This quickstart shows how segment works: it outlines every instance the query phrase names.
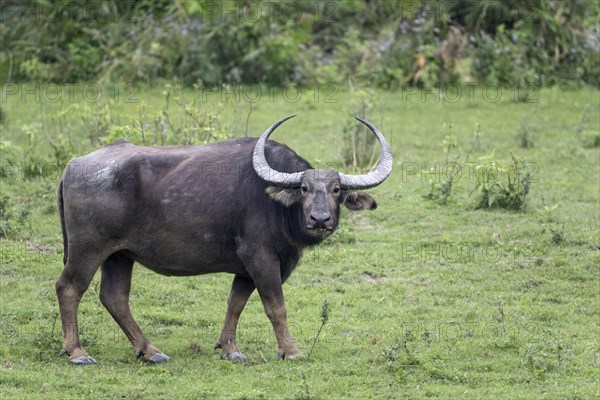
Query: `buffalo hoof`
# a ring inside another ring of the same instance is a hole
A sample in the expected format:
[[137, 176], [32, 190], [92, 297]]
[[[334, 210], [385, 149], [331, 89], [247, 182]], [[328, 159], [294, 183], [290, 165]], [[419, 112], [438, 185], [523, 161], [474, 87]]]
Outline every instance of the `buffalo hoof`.
[[221, 358], [224, 359], [229, 360], [233, 362], [243, 362], [247, 360], [247, 357], [242, 354], [241, 352], [236, 350], [234, 352], [226, 354], [221, 354]]
[[84, 355], [82, 356], [76, 357], [68, 360], [73, 364], [76, 365], [90, 365], [97, 364], [97, 361], [93, 358], [89, 356]]
[[244, 356], [241, 352], [237, 351], [234, 351], [226, 356], [227, 359], [233, 362], [243, 362], [247, 360], [246, 356]]
[[158, 353], [154, 355], [147, 359], [149, 363], [161, 363], [166, 362], [170, 360], [170, 357], [166, 355], [163, 353]]
[[277, 355], [278, 360], [287, 360], [292, 361], [302, 359], [304, 358], [304, 354], [299, 352], [299, 353], [292, 354], [278, 353], [278, 357]]

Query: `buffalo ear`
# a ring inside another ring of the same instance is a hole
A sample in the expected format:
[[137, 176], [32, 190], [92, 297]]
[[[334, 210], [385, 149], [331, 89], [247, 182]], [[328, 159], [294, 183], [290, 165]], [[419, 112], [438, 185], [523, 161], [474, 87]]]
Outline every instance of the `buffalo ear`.
[[349, 210], [354, 211], [369, 210], [373, 210], [377, 208], [377, 203], [371, 196], [364, 192], [352, 191], [345, 191], [342, 196], [343, 196], [342, 202]]
[[273, 186], [268, 186], [265, 191], [269, 197], [273, 200], [278, 202], [282, 204], [286, 207], [290, 207], [293, 204], [298, 201], [298, 191], [295, 189], [289, 189]]

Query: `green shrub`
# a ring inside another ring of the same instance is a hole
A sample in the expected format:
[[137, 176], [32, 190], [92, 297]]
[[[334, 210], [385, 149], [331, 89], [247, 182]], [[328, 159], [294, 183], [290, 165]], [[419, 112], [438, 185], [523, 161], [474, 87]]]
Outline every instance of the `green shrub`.
[[[367, 129], [363, 124], [358, 124], [354, 118], [349, 118], [342, 131], [342, 141], [341, 152], [342, 162], [345, 168], [355, 172], [369, 169], [375, 165], [378, 146], [374, 135], [368, 133]], [[364, 119], [369, 119], [369, 115], [373, 107], [373, 100], [375, 97], [373, 91], [368, 89], [357, 89], [352, 87], [351, 105], [346, 110], [351, 117], [358, 116]]]
[[[181, 85], [177, 84], [166, 84], [163, 93], [166, 102], [161, 112], [149, 116], [145, 102], [141, 102], [136, 113], [129, 117], [129, 123], [112, 123], [99, 138], [99, 142], [103, 145], [117, 141], [123, 140], [142, 145], [191, 145], [202, 144], [230, 138], [231, 134], [223, 125], [219, 111], [209, 107], [205, 104], [199, 105], [194, 97], [190, 102], [183, 97]], [[183, 117], [177, 119], [173, 117], [173, 108]]]
[[[583, 82], [598, 87], [600, 83], [600, 33], [597, 22], [600, 8], [598, 2], [547, 0], [494, 2], [491, 13], [488, 2], [446, 1], [440, 6], [445, 18], [431, 11], [431, 2], [353, 1], [339, 2], [292, 0], [285, 2], [227, 0], [222, 2], [173, 0], [128, 2], [101, 0], [95, 5], [93, 17], [74, 7], [70, 0], [58, 0], [50, 6], [46, 0], [26, 0], [7, 4], [0, 26], [3, 48], [0, 52], [0, 76], [11, 76], [15, 81], [74, 82], [84, 80], [97, 80], [104, 83], [115, 80], [151, 82], [158, 78], [179, 80], [188, 87], [199, 81], [217, 84], [225, 82], [284, 84], [290, 82], [307, 84], [355, 79], [381, 87], [394, 87], [406, 83], [434, 86], [466, 79], [468, 72], [457, 68], [461, 59], [471, 59], [471, 73], [476, 80], [496, 82], [505, 86], [538, 84], [576, 86]], [[421, 79], [414, 80], [415, 54], [427, 58]], [[262, 11], [262, 15], [247, 15], [248, 9]]]
[[509, 166], [504, 166], [500, 163], [492, 159], [493, 155], [478, 158], [484, 163], [475, 166], [475, 172], [476, 186], [472, 191], [478, 193], [478, 203], [476, 208], [501, 208], [513, 210], [525, 210], [527, 196], [529, 192], [532, 181], [533, 173], [526, 162], [517, 160], [511, 153], [512, 162]]
[[30, 211], [20, 203], [12, 199], [8, 196], [2, 196], [0, 199], [0, 237], [5, 238], [14, 238], [28, 222]]
[[451, 165], [456, 165], [461, 154], [456, 154], [450, 162], [450, 155], [457, 147], [457, 140], [455, 136], [452, 132], [452, 125], [449, 125], [450, 134], [446, 136], [442, 143], [443, 148], [445, 155], [445, 162], [444, 169], [446, 173], [442, 176], [442, 174], [434, 168], [425, 172], [425, 176], [429, 176], [430, 192], [424, 196], [427, 199], [435, 201], [442, 205], [447, 203], [448, 198], [451, 196], [454, 182], [460, 177], [456, 172], [451, 169]]

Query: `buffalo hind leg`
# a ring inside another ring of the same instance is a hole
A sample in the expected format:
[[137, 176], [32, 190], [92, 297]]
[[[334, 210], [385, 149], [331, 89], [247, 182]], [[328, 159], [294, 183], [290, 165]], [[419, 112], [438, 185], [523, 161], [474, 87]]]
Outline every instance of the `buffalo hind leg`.
[[69, 247], [69, 254], [63, 270], [55, 285], [61, 317], [63, 334], [63, 347], [59, 355], [69, 354], [69, 361], [74, 364], [81, 365], [95, 364], [96, 360], [87, 354], [81, 345], [78, 330], [78, 320], [77, 316], [79, 304], [83, 295], [88, 288], [90, 283], [103, 259], [103, 257], [95, 252], [93, 246], [90, 246], [90, 251], [75, 252], [74, 246]]
[[279, 257], [264, 250], [256, 251], [256, 246], [248, 247], [242, 245], [238, 250], [239, 255], [251, 276], [262, 301], [265, 312], [272, 324], [278, 346], [278, 358], [292, 360], [302, 355], [294, 341], [289, 331], [287, 321], [287, 313], [284, 300], [280, 263]]
[[131, 313], [129, 305], [129, 298], [131, 285], [133, 265], [134, 261], [129, 257], [123, 254], [115, 253], [106, 259], [102, 266], [102, 271], [100, 297], [101, 302], [106, 308], [131, 342], [134, 348], [134, 352], [137, 357], [143, 356], [148, 361], [154, 363], [165, 362], [169, 360], [168, 356], [164, 354], [157, 348], [150, 344], [135, 321]]
[[240, 352], [236, 345], [236, 331], [240, 315], [244, 308], [250, 296], [255, 288], [254, 282], [250, 279], [236, 275], [233, 281], [227, 305], [227, 310], [223, 327], [219, 338], [213, 349], [222, 349], [221, 354], [221, 358], [233, 361], [245, 361], [246, 357]]

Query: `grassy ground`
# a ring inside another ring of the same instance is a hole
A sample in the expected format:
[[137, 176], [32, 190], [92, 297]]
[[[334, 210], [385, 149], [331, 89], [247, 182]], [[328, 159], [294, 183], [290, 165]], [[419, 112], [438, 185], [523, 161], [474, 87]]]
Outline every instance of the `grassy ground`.
[[[513, 92], [506, 91], [498, 102], [487, 101], [480, 92], [454, 103], [395, 92], [375, 92], [370, 118], [392, 141], [396, 169], [384, 184], [370, 192], [380, 202], [377, 211], [352, 214], [345, 212], [339, 231], [322, 246], [307, 253], [285, 287], [290, 326], [300, 347], [308, 353], [319, 325], [322, 305], [326, 299], [332, 311], [309, 361], [277, 362], [273, 333], [255, 293], [240, 320], [239, 345], [250, 360], [242, 365], [223, 361], [212, 348], [221, 328], [231, 277], [221, 274], [187, 278], [165, 278], [136, 265], [132, 294], [132, 311], [151, 340], [173, 359], [170, 363], [154, 366], [135, 360], [129, 343], [98, 300], [98, 275], [83, 299], [79, 312], [84, 346], [100, 363], [91, 367], [75, 367], [56, 355], [62, 346], [54, 284], [62, 268], [62, 245], [55, 203], [56, 174], [24, 180], [18, 172], [2, 179], [2, 222], [7, 229], [0, 241], [0, 398], [323, 398], [555, 398], [586, 399], [600, 396], [599, 290], [600, 218], [600, 152], [592, 143], [599, 130], [598, 91], [563, 92], [557, 89], [537, 92], [534, 103], [513, 102]], [[350, 93], [323, 88], [318, 99], [314, 90], [305, 90], [298, 102], [286, 101], [279, 90], [253, 105], [248, 132], [255, 137], [277, 118], [296, 112], [301, 115], [276, 132], [274, 139], [288, 144], [314, 164], [339, 163], [343, 128], [349, 119]], [[536, 168], [526, 211], [476, 210], [477, 194], [469, 195], [475, 184], [464, 161], [493, 153], [496, 160], [509, 162], [511, 150]], [[22, 128], [29, 125], [41, 139], [37, 151], [51, 153], [41, 128], [51, 124], [50, 116], [72, 104], [85, 105], [80, 95], [61, 105], [13, 95], [1, 107], [7, 116], [1, 139], [26, 149], [33, 137]], [[463, 170], [445, 206], [424, 198], [431, 188], [423, 171], [446, 161], [441, 142], [451, 132], [456, 136]], [[244, 131], [249, 104], [243, 97], [222, 107], [223, 121], [236, 121], [237, 133]], [[160, 89], [144, 90], [134, 94], [152, 113], [165, 101]], [[77, 152], [84, 153], [93, 147], [83, 131], [69, 132]], [[113, 103], [115, 115], [138, 115], [140, 103]], [[208, 96], [212, 106], [219, 107], [220, 94]], [[519, 147], [524, 134], [534, 147]]]

